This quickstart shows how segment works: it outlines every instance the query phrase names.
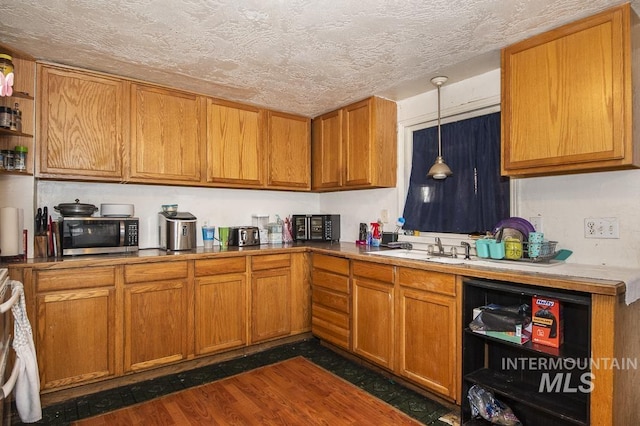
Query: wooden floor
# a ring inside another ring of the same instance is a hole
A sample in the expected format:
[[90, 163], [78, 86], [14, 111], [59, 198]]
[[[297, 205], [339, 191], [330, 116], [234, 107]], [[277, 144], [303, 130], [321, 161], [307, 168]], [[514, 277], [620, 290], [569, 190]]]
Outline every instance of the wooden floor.
[[115, 425], [322, 425], [417, 425], [421, 424], [393, 407], [316, 365], [301, 356], [260, 368], [208, 384], [169, 395], [144, 403], [73, 423], [78, 426]]

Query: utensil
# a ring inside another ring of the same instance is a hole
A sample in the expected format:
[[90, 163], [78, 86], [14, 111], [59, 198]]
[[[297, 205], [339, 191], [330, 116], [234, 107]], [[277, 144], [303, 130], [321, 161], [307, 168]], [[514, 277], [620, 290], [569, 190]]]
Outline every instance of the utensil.
[[38, 208], [37, 211], [34, 222], [34, 231], [35, 235], [40, 235], [42, 231], [41, 224], [42, 226], [42, 208]]
[[43, 209], [42, 217], [41, 234], [46, 235], [47, 233], [49, 220], [48, 216], [48, 208], [46, 205]]

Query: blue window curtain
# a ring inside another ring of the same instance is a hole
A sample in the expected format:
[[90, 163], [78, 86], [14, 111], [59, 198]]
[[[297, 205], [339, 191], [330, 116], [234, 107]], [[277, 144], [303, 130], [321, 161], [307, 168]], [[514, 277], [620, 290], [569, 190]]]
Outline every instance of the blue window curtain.
[[437, 126], [413, 132], [413, 153], [410, 183], [403, 215], [405, 219], [404, 229], [435, 232], [466, 233], [485, 232], [492, 229], [496, 223], [509, 216], [509, 180], [500, 176], [500, 112], [442, 125], [442, 153], [445, 161], [452, 170], [453, 175], [443, 180], [435, 180], [427, 176], [428, 171], [434, 162], [438, 151]]

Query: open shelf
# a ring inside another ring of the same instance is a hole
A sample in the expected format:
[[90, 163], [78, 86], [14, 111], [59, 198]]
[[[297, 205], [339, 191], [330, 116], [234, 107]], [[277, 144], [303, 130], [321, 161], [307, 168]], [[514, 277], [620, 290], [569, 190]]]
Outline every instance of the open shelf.
[[[590, 409], [589, 383], [582, 383], [591, 377], [583, 375], [590, 372], [590, 365], [584, 362], [577, 364], [571, 362], [590, 359], [591, 351], [591, 295], [562, 289], [546, 288], [503, 281], [469, 278], [465, 278], [463, 288], [463, 371], [462, 390], [464, 397], [474, 383], [494, 393], [496, 398], [508, 405], [524, 424], [569, 425], [589, 425]], [[478, 307], [493, 304], [509, 306], [531, 305], [533, 296], [557, 299], [561, 302], [564, 333], [564, 341], [558, 349], [529, 341], [521, 345], [494, 337], [472, 332], [468, 325], [473, 319], [473, 310]], [[471, 408], [468, 401], [463, 401], [461, 409], [461, 424], [477, 424], [471, 415]], [[569, 364], [565, 364], [565, 360], [570, 360]]]
[[534, 385], [516, 380], [512, 377], [487, 368], [483, 368], [465, 375], [464, 379], [471, 383], [479, 385], [495, 393], [496, 398], [500, 399], [500, 395], [505, 396], [509, 399], [531, 407], [577, 425], [588, 425], [587, 414], [588, 410], [587, 401], [572, 397], [562, 393], [540, 393]]
[[25, 133], [7, 129], [3, 128], [0, 128], [0, 135], [12, 136], [19, 137], [26, 137], [33, 138], [33, 135]]
[[584, 349], [575, 344], [567, 343], [562, 344], [559, 348], [552, 347], [539, 344], [529, 341], [521, 345], [508, 341], [474, 332], [468, 328], [469, 327], [465, 328], [465, 333], [500, 344], [506, 345], [523, 350], [533, 355], [538, 355], [542, 354], [546, 356], [561, 358], [583, 358], [588, 356]]

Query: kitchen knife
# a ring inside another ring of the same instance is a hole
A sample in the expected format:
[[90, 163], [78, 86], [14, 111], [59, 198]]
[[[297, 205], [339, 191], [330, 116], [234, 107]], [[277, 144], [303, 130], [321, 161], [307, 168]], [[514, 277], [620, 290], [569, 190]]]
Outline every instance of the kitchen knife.
[[46, 205], [43, 209], [43, 214], [41, 218], [42, 219], [41, 230], [41, 234], [45, 235], [47, 234], [48, 222], [48, 208]]
[[35, 226], [34, 231], [35, 235], [40, 235], [42, 231], [41, 232], [42, 214], [42, 209], [38, 207], [37, 212], [35, 218]]

